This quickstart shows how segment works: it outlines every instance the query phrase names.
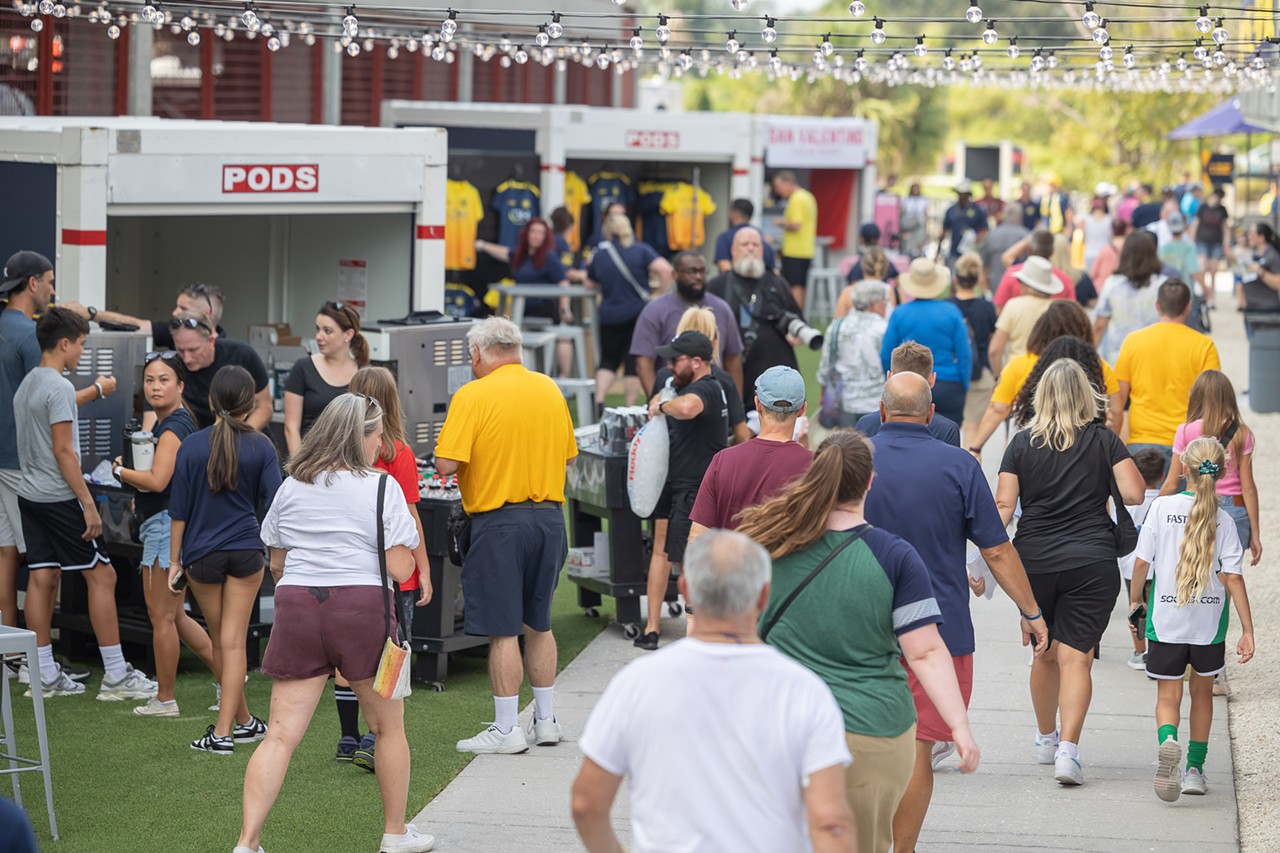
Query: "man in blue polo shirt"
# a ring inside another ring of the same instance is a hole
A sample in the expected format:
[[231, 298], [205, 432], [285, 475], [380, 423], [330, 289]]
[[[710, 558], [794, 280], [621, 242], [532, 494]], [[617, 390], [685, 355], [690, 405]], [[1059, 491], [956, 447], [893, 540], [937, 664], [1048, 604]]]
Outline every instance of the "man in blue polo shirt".
[[[890, 368], [886, 375], [886, 380], [897, 374], [910, 373], [923, 377], [931, 389], [936, 381], [936, 374], [933, 369], [933, 356], [928, 347], [914, 341], [906, 341], [892, 350]], [[938, 440], [958, 448], [962, 445], [959, 426], [952, 420], [935, 412], [925, 422], [928, 432]], [[869, 437], [875, 437], [881, 426], [881, 413], [872, 411], [858, 420], [855, 429]]]
[[[1037, 654], [1047, 646], [1049, 632], [1037, 606], [1020, 559], [1009, 540], [981, 466], [966, 451], [934, 439], [926, 426], [932, 402], [928, 381], [915, 373], [896, 373], [887, 380], [881, 402], [882, 425], [874, 439], [876, 476], [866, 499], [864, 514], [868, 522], [903, 538], [916, 549], [928, 570], [944, 622], [938, 629], [951, 654], [966, 706], [972, 693], [974, 634], [969, 608], [969, 588], [966, 566], [966, 539], [978, 546], [997, 582], [1027, 617], [1021, 624], [1024, 644], [1034, 641]], [[939, 761], [950, 751], [951, 732], [909, 668], [908, 675], [918, 719], [916, 761], [912, 778], [895, 816], [892, 833], [897, 849], [913, 850], [928, 809], [933, 787], [932, 768], [936, 743]]]

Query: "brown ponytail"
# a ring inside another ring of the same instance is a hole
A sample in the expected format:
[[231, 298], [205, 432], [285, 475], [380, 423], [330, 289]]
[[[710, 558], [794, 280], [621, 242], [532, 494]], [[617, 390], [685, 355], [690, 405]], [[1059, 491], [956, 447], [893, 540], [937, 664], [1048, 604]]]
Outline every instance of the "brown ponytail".
[[821, 443], [806, 474], [771, 499], [759, 505], [745, 509], [738, 516], [738, 531], [759, 543], [776, 559], [807, 548], [824, 534], [829, 516], [838, 504], [860, 502], [865, 496], [873, 469], [871, 444], [862, 434], [850, 429], [836, 429]]
[[317, 314], [331, 319], [341, 331], [355, 331], [348, 347], [359, 368], [368, 366], [370, 362], [370, 348], [366, 337], [362, 334], [359, 313], [351, 306], [341, 302], [325, 302], [320, 309]]
[[245, 419], [256, 405], [254, 381], [246, 369], [240, 366], [228, 365], [220, 369], [211, 382], [209, 399], [210, 409], [218, 416], [210, 435], [210, 455], [207, 467], [207, 478], [211, 492], [233, 491], [237, 488], [239, 471], [238, 448], [239, 436], [256, 432]]

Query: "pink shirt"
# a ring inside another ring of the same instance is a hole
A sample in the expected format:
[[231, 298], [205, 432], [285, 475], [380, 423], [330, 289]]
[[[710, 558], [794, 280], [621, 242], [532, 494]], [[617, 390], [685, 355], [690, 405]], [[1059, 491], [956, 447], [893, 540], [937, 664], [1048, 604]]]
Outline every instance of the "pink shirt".
[[[1023, 264], [1019, 263], [1007, 268], [996, 290], [993, 300], [997, 308], [1002, 308], [1011, 299], [1020, 295], [1022, 284], [1014, 275], [1021, 270]], [[1070, 278], [1062, 271], [1055, 267], [1053, 273], [1063, 285], [1063, 290], [1052, 298], [1075, 300], [1075, 288]]]
[[[1243, 494], [1238, 468], [1228, 449], [1225, 475], [1219, 478], [1216, 485], [1217, 494], [1221, 496], [1234, 496]], [[1173, 452], [1180, 455], [1190, 443], [1202, 435], [1203, 428], [1201, 419], [1180, 425], [1176, 430], [1173, 445]], [[1251, 455], [1254, 450], [1253, 434], [1249, 430], [1244, 437], [1244, 455]]]

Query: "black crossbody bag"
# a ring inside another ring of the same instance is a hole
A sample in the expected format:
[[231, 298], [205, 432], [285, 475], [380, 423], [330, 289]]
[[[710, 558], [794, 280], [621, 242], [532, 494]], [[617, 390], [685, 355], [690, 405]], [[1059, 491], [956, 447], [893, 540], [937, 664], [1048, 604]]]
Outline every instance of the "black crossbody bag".
[[869, 524], [864, 524], [848, 538], [833, 549], [786, 598], [760, 633], [760, 637], [763, 642], [767, 642], [768, 635], [789, 607], [805, 588], [847, 547], [859, 539], [873, 527]]

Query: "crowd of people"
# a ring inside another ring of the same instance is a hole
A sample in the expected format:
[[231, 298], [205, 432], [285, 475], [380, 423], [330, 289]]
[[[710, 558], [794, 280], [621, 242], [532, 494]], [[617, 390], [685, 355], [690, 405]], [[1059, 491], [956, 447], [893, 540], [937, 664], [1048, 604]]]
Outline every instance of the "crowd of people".
[[[579, 271], [562, 266], [550, 226], [532, 219], [510, 261], [548, 284], [578, 276], [599, 286], [601, 331], [597, 400], [601, 405], [625, 368], [624, 397], [642, 399], [670, 431], [669, 473], [651, 525], [647, 623], [634, 645], [654, 653], [623, 669], [605, 691], [580, 737], [584, 761], [573, 791], [573, 815], [588, 850], [619, 850], [608, 812], [625, 778], [636, 849], [717, 848], [912, 851], [927, 819], [935, 768], [954, 754], [969, 773], [982, 757], [967, 712], [976, 673], [970, 598], [996, 583], [1015, 604], [1022, 643], [1032, 647], [1033, 760], [1066, 787], [1085, 783], [1082, 743], [1095, 657], [1125, 579], [1136, 668], [1158, 681], [1156, 795], [1203, 794], [1214, 677], [1223, 672], [1228, 601], [1241, 616], [1240, 662], [1254, 654], [1243, 561], [1261, 558], [1254, 446], [1199, 310], [1213, 290], [1185, 280], [1189, 259], [1162, 250], [1161, 238], [1221, 205], [1214, 196], [1189, 213], [1135, 204], [1123, 226], [1077, 215], [1060, 189], [998, 207], [965, 191], [942, 223], [952, 242], [937, 260], [922, 253], [898, 270], [872, 225], [821, 349], [822, 424], [832, 431], [811, 451], [804, 423], [810, 395], [796, 353], [817, 206], [791, 173], [778, 173], [773, 186], [786, 205], [777, 257], [739, 201], [712, 279], [704, 256], [687, 250], [667, 261], [636, 241], [623, 210], [604, 217], [598, 249]], [[262, 431], [272, 412], [262, 360], [220, 328], [221, 293], [201, 284], [182, 289], [171, 318], [152, 322], [73, 303], [52, 306], [53, 264], [24, 251], [6, 264], [0, 331], [0, 392], [11, 396], [13, 425], [0, 438], [0, 617], [16, 624], [16, 565], [24, 552], [30, 573], [23, 617], [38, 637], [39, 658], [26, 678], [47, 697], [84, 693], [83, 676], [52, 655], [51, 619], [61, 571], [83, 573], [104, 669], [98, 699], [139, 701], [138, 716], [180, 717], [173, 691], [180, 642], [188, 645], [216, 676], [218, 718], [190, 747], [217, 756], [261, 740], [246, 770], [243, 825], [234, 853], [260, 853], [266, 820], [330, 677], [341, 727], [335, 758], [376, 772], [384, 805], [383, 851], [427, 851], [435, 841], [404, 820], [410, 764], [401, 703], [375, 679], [383, 651], [431, 596], [414, 456], [406, 444], [394, 377], [370, 363], [357, 312], [337, 301], [322, 304], [315, 319], [316, 352], [295, 364], [285, 389], [286, 465]], [[488, 638], [494, 721], [456, 744], [458, 752], [512, 754], [559, 744], [551, 603], [566, 557], [565, 468], [579, 454], [572, 416], [556, 382], [523, 366], [522, 329], [503, 317], [476, 320], [466, 334], [473, 378], [454, 394], [434, 450], [436, 471], [457, 476], [466, 520], [455, 530], [462, 559], [465, 632]], [[142, 384], [156, 449], [149, 470], [113, 463], [118, 480], [135, 490], [157, 671], [154, 681], [125, 662], [118, 637], [112, 567], [79, 462], [77, 406], [115, 390], [108, 375], [78, 393], [61, 373], [77, 365], [93, 318], [150, 328], [159, 350], [146, 354]], [[273, 678], [270, 719], [255, 717], [244, 701], [246, 628], [266, 569], [275, 579], [275, 620], [261, 670]], [[1094, 265], [1115, 265], [1099, 288], [1061, 259], [1072, 228], [1085, 230]], [[663, 646], [660, 612], [673, 570], [688, 613], [687, 638]], [[1280, 290], [1280, 253], [1260, 236], [1257, 282]], [[1192, 710], [1185, 765], [1178, 728], [1183, 675], [1191, 667]], [[980, 464], [1002, 424], [1007, 430], [994, 492]], [[534, 712], [519, 725], [519, 692], [527, 674]], [[551, 299], [534, 311], [567, 320], [567, 303]], [[182, 604], [189, 586], [205, 627]]]

